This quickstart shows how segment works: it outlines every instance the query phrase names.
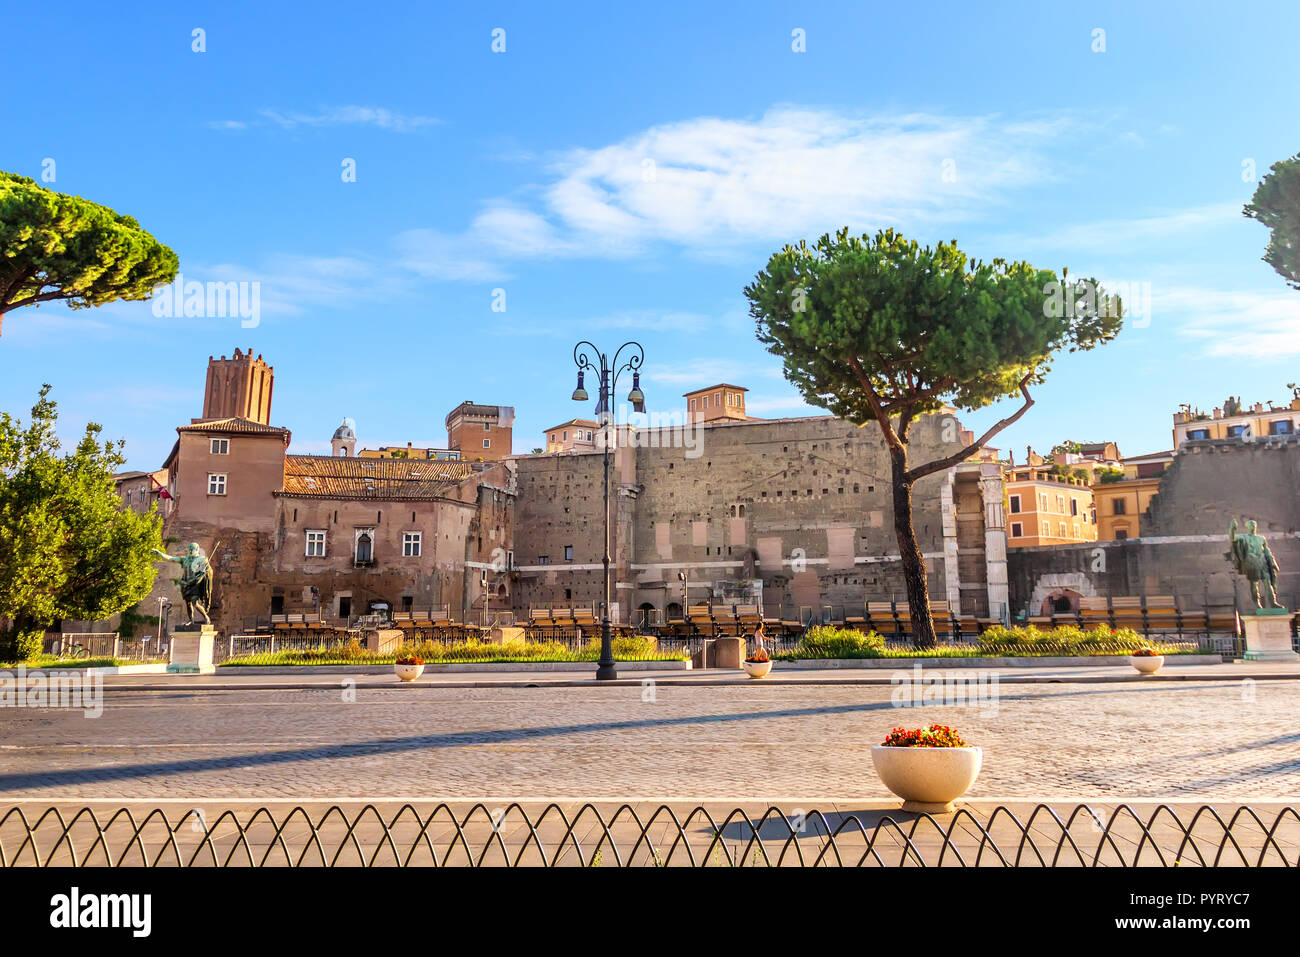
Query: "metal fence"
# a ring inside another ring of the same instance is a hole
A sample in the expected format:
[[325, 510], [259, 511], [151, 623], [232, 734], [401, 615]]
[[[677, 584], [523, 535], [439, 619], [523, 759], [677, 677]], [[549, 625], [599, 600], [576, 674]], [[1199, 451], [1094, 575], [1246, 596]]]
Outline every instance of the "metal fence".
[[160, 660], [166, 656], [160, 649], [156, 637], [147, 635], [139, 638], [121, 638], [118, 633], [66, 633], [45, 639], [42, 652], [71, 661], [86, 659], [124, 659], [130, 661], [142, 661]]
[[386, 812], [371, 804], [350, 812], [338, 806], [230, 809], [208, 818], [201, 810], [168, 811], [158, 808], [108, 810], [10, 807], [0, 818], [0, 867], [38, 866], [290, 866], [872, 866], [1113, 867], [1300, 866], [1300, 815], [1292, 805], [1264, 813], [1247, 806], [1231, 808], [1158, 806], [1146, 813], [1124, 804], [1101, 810], [1085, 804], [1057, 809], [1043, 803], [1019, 814], [1002, 805], [938, 817], [887, 810], [848, 813], [770, 809], [753, 817], [740, 808], [716, 814], [703, 807], [683, 808], [623, 805], [610, 814], [589, 803], [568, 810], [555, 803], [532, 813], [519, 804], [493, 808], [481, 803], [458, 813], [445, 802], [423, 813], [410, 804]]

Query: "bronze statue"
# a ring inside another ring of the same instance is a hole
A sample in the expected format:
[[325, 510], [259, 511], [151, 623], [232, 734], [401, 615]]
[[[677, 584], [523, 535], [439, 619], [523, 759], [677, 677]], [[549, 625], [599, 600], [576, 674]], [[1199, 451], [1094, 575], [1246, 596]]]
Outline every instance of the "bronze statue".
[[207, 610], [211, 602], [213, 587], [213, 573], [211, 565], [201, 547], [192, 541], [185, 556], [171, 556], [158, 548], [153, 551], [166, 561], [178, 563], [182, 566], [182, 574], [179, 583], [181, 594], [186, 606], [187, 620], [183, 626], [191, 626], [195, 624], [196, 612], [203, 617], [202, 624], [212, 624]]
[[1237, 572], [1249, 580], [1252, 598], [1259, 609], [1282, 609], [1276, 595], [1278, 564], [1264, 537], [1257, 533], [1257, 521], [1247, 520], [1245, 533], [1238, 533], [1238, 523], [1234, 518], [1229, 529], [1230, 547], [1229, 558]]

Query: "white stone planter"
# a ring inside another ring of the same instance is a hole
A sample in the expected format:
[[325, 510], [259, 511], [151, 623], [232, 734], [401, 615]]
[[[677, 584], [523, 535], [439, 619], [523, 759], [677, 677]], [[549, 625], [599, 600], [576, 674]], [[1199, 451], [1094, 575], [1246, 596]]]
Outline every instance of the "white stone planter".
[[425, 667], [424, 664], [411, 665], [409, 664], [400, 664], [394, 663], [394, 669], [396, 674], [402, 682], [408, 682], [413, 681], [422, 675]]
[[771, 670], [774, 663], [770, 660], [765, 662], [757, 662], [743, 661], [742, 664], [745, 671], [750, 678], [761, 678], [766, 676]]
[[1143, 674], [1153, 674], [1160, 670], [1164, 663], [1165, 659], [1163, 655], [1157, 655], [1155, 656], [1131, 656], [1129, 660], [1133, 667], [1139, 672]]
[[873, 764], [882, 782], [890, 791], [903, 799], [902, 810], [916, 812], [945, 813], [954, 810], [954, 801], [965, 793], [974, 783], [982, 766], [982, 749], [978, 747], [931, 748], [927, 747], [894, 747], [878, 745], [872, 747]]

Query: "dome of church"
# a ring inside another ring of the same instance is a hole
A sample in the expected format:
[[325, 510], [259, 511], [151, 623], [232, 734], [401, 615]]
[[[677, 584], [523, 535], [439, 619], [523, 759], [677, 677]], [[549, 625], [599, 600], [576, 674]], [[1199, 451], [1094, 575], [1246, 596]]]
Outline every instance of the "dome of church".
[[356, 436], [353, 428], [346, 417], [333, 435], [333, 440], [355, 440]]

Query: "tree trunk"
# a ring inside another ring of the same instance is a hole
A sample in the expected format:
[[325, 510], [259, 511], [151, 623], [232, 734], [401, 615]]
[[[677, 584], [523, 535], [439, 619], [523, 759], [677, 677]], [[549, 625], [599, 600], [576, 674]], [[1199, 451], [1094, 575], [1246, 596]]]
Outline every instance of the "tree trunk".
[[893, 486], [894, 521], [907, 592], [914, 644], [925, 649], [935, 646], [937, 641], [930, 610], [925, 563], [916, 539], [912, 521], [911, 482], [906, 476], [907, 468], [906, 452], [892, 450], [891, 455]]

